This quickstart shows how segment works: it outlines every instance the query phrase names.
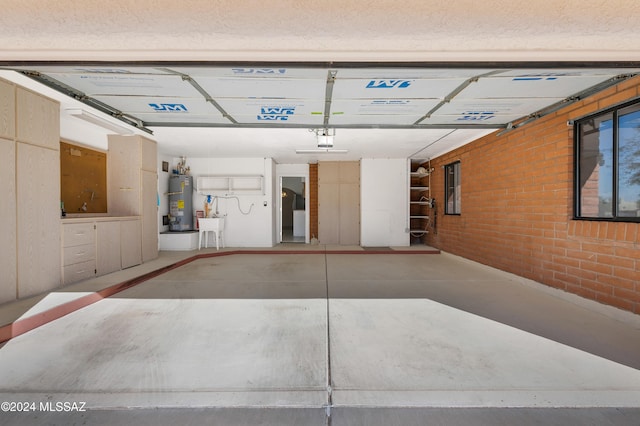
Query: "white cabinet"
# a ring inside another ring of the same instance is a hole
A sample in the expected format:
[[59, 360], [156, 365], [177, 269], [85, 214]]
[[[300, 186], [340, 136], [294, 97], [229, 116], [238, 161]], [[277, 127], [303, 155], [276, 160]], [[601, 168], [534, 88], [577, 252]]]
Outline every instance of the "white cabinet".
[[121, 234], [120, 227], [121, 225], [119, 221], [111, 222], [96, 222], [96, 274], [101, 275], [120, 270], [121, 268]]
[[57, 102], [6, 81], [0, 79], [0, 156], [2, 163], [0, 170], [0, 181], [3, 187], [0, 205], [0, 221], [3, 225], [2, 250], [0, 257], [0, 303], [34, 295], [56, 288], [60, 285], [60, 259], [61, 253], [59, 219], [60, 209], [59, 106]]
[[141, 263], [141, 228], [140, 219], [136, 217], [124, 217], [120, 218], [105, 218], [65, 219], [62, 224], [62, 281], [65, 285], [71, 283], [121, 270]]
[[62, 254], [63, 258], [62, 265], [62, 281], [65, 285], [95, 276], [96, 271], [95, 225], [92, 221], [88, 223], [79, 223], [63, 224], [62, 229]]
[[141, 204], [140, 200], [141, 186], [140, 166], [141, 152], [137, 144], [122, 143], [120, 139], [113, 141], [111, 135], [109, 141], [108, 160], [107, 164], [108, 174], [107, 182], [108, 190], [108, 214], [115, 216], [137, 216], [141, 214]]
[[157, 258], [158, 254], [158, 224], [157, 201], [157, 151], [155, 142], [140, 136], [129, 136], [109, 135], [108, 168], [108, 210], [110, 215], [117, 216], [141, 216], [141, 236], [142, 261], [145, 262]]
[[16, 200], [16, 153], [15, 130], [15, 86], [11, 83], [0, 80], [0, 157], [2, 161], [0, 168], [0, 180], [3, 188], [1, 193], [3, 200], [0, 204], [0, 222], [3, 226], [2, 239], [2, 249], [0, 257], [0, 304], [10, 301], [15, 300], [17, 289], [17, 257], [16, 208], [15, 203], [9, 200]]
[[59, 151], [60, 137], [60, 122], [59, 103], [43, 96], [20, 87], [16, 89], [16, 114], [17, 118], [16, 133], [16, 138], [18, 141]]
[[0, 203], [0, 222], [3, 226], [2, 239], [2, 251], [0, 257], [0, 275], [2, 278], [0, 288], [0, 304], [10, 301], [15, 300], [17, 289], [17, 255], [16, 208], [15, 203], [9, 202], [9, 200], [15, 200], [16, 195], [15, 174], [15, 158], [16, 146], [15, 141], [0, 138], [0, 158], [2, 158], [2, 165], [0, 168], [0, 181], [3, 185], [2, 194], [4, 201]]
[[209, 176], [199, 176], [196, 180], [196, 185], [198, 193], [205, 195], [233, 194], [256, 195], [264, 195], [264, 177], [261, 175], [211, 175]]
[[140, 220], [125, 220], [120, 223], [121, 268], [123, 269], [138, 265], [142, 263], [142, 251], [141, 244], [142, 240], [141, 235], [141, 225]]
[[17, 247], [17, 297], [22, 298], [42, 293], [59, 287], [60, 283], [59, 271], [61, 254], [60, 231], [60, 182], [59, 127], [59, 103], [19, 87], [16, 91], [16, 189]]
[[16, 122], [15, 115], [15, 86], [11, 83], [0, 80], [0, 137], [13, 140], [15, 137], [15, 126]]

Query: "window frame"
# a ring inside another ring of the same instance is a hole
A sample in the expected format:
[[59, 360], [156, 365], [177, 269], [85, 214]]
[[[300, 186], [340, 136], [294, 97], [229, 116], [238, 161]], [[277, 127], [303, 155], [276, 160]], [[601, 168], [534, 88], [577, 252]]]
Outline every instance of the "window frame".
[[[574, 181], [573, 220], [617, 222], [625, 222], [640, 223], [640, 216], [621, 216], [619, 206], [618, 198], [620, 186], [620, 161], [619, 156], [620, 138], [619, 126], [620, 112], [626, 114], [640, 112], [640, 97], [620, 104], [601, 110], [587, 116], [574, 120], [573, 125], [574, 159], [574, 168], [573, 175]], [[611, 114], [612, 128], [612, 172], [611, 193], [612, 217], [600, 216], [591, 217], [582, 215], [581, 163], [581, 126], [591, 120], [596, 120]], [[636, 111], [622, 111], [635, 107]]]
[[[444, 166], [444, 214], [448, 215], [461, 216], [461, 162], [458, 160]], [[449, 202], [448, 202], [450, 194], [453, 196], [453, 211], [450, 211]], [[449, 176], [453, 175], [453, 186], [451, 186]]]

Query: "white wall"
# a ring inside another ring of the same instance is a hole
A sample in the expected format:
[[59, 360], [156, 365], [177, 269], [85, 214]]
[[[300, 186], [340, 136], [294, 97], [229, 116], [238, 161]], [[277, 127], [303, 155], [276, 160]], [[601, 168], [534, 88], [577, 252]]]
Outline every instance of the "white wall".
[[[213, 205], [214, 211], [217, 207], [218, 214], [226, 216], [224, 240], [227, 247], [272, 247], [274, 243], [274, 211], [273, 194], [274, 164], [271, 159], [259, 158], [187, 158], [186, 163], [190, 168], [196, 186], [197, 177], [201, 175], [264, 175], [264, 194], [231, 194], [227, 196], [216, 194], [211, 195], [220, 195]], [[203, 210], [206, 196], [194, 192], [193, 197], [194, 215], [196, 210]], [[181, 158], [173, 158], [170, 164], [170, 170], [178, 164]], [[169, 179], [162, 173], [163, 178]]]
[[361, 245], [366, 247], [395, 246], [409, 246], [410, 242], [409, 235], [406, 231], [408, 219], [408, 163], [406, 159], [361, 159]]

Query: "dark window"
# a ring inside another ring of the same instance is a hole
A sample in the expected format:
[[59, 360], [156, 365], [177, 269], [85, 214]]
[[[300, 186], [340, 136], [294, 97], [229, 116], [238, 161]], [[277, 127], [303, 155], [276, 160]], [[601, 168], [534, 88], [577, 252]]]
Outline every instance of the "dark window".
[[454, 162], [456, 163], [449, 164], [444, 167], [445, 173], [445, 214], [461, 214], [461, 202], [460, 179], [460, 162]]
[[599, 113], [576, 122], [576, 193], [575, 214], [576, 218], [629, 221], [640, 221], [640, 102], [630, 105], [626, 105]]

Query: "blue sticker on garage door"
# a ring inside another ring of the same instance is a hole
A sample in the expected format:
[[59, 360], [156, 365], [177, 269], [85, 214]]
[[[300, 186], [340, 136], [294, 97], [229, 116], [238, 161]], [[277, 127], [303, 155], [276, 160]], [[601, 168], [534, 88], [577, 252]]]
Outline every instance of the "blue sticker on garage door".
[[514, 81], [531, 81], [556, 80], [560, 77], [575, 76], [579, 76], [579, 74], [574, 72], [570, 72], [560, 73], [548, 72], [550, 73], [545, 73], [525, 74], [517, 76], [512, 79]]
[[367, 84], [366, 89], [397, 89], [406, 88], [410, 86], [413, 80], [394, 79], [386, 79], [382, 80], [372, 80]]
[[260, 114], [257, 115], [257, 120], [266, 121], [286, 121], [290, 116], [295, 114], [295, 106], [288, 106], [284, 107], [278, 106], [263, 106], [260, 110]]
[[271, 74], [282, 75], [286, 73], [286, 69], [264, 68], [233, 68], [232, 70], [234, 74], [243, 75], [258, 75]]
[[495, 117], [496, 111], [468, 111], [463, 113], [462, 113], [461, 117], [458, 118], [457, 121], [481, 121], [488, 120]]
[[187, 112], [187, 108], [184, 104], [170, 103], [149, 103], [149, 105], [154, 111], [159, 112]]

